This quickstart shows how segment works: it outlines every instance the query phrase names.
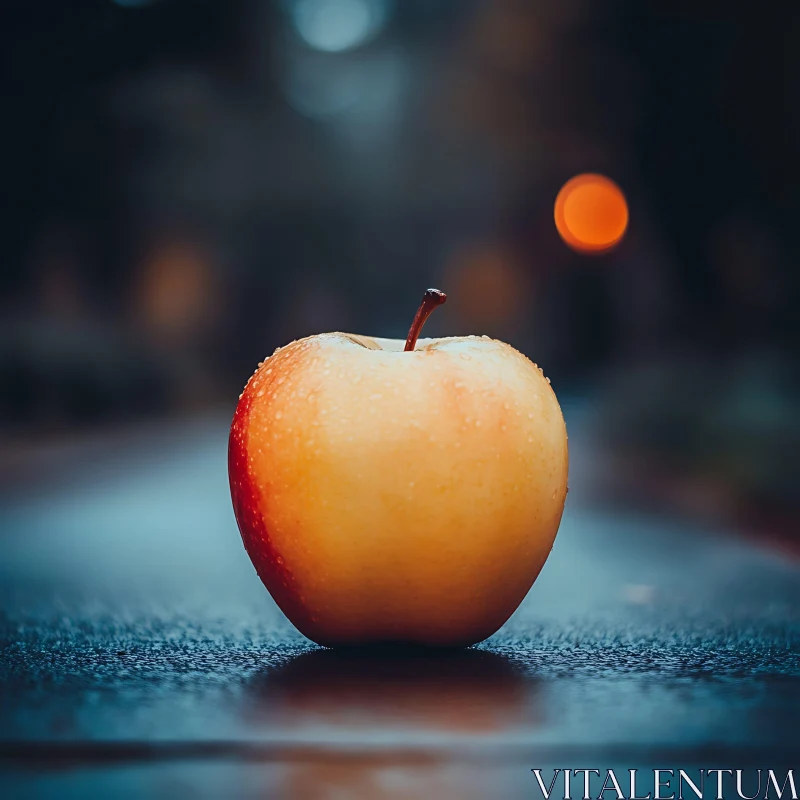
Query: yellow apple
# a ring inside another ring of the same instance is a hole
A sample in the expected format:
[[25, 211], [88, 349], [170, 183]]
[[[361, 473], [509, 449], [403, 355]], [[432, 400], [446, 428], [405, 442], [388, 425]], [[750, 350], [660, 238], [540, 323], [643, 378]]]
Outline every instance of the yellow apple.
[[281, 609], [303, 634], [323, 646], [394, 642], [448, 646], [472, 644], [486, 638], [504, 624], [528, 592], [550, 553], [563, 511], [567, 488], [568, 456], [565, 423], [555, 395], [540, 369], [510, 345], [479, 336], [416, 340], [426, 317], [445, 296], [429, 289], [405, 342], [341, 333], [320, 334], [291, 343], [263, 362], [245, 387], [234, 416], [229, 443], [229, 471], [234, 510], [244, 543], [259, 575]]

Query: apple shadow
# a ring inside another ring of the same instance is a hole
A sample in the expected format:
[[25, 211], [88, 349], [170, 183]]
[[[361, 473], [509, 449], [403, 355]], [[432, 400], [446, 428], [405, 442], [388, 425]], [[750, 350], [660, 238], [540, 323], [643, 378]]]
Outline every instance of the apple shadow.
[[372, 729], [409, 733], [415, 731], [454, 736], [490, 736], [509, 729], [537, 727], [542, 723], [540, 681], [506, 657], [490, 651], [475, 648], [446, 650], [385, 647], [364, 649], [316, 649], [297, 656], [283, 666], [256, 674], [247, 685], [245, 715], [252, 724], [267, 724], [277, 730], [316, 733], [335, 738], [362, 737]]
[[255, 674], [244, 688], [243, 722], [285, 746], [285, 756], [277, 772], [275, 794], [284, 797], [318, 798], [342, 795], [357, 800], [397, 800], [414, 797], [468, 800], [493, 796], [497, 772], [472, 763], [467, 753], [474, 750], [486, 754], [486, 743], [502, 754], [506, 748], [504, 736], [537, 727], [543, 722], [540, 681], [507, 657], [482, 649], [411, 649], [389, 646], [364, 649], [316, 649], [303, 653], [281, 666]]

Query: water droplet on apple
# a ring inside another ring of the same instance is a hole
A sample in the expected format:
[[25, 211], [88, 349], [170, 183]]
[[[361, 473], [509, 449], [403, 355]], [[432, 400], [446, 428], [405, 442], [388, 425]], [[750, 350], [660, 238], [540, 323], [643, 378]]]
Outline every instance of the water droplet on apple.
[[552, 494], [551, 499], [555, 500], [557, 495], [557, 491], [555, 489]]
[[475, 421], [475, 426], [478, 427], [480, 427], [481, 423], [480, 419]]
[[460, 353], [460, 358], [465, 361], [471, 361], [471, 356], [467, 353]]
[[278, 411], [277, 413], [276, 411], [275, 418], [277, 419], [281, 419], [282, 415], [282, 412]]

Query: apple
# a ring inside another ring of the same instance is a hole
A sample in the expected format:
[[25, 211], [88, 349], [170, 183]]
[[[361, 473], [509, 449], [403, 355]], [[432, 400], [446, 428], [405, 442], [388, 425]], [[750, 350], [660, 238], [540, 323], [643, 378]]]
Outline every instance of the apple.
[[568, 453], [565, 423], [553, 390], [539, 368], [509, 344], [479, 336], [417, 339], [428, 315], [446, 296], [428, 289], [405, 342], [336, 332], [307, 337], [280, 348], [259, 366], [241, 394], [233, 419], [229, 442], [229, 475], [234, 511], [245, 547], [262, 581], [284, 613], [307, 638], [326, 646], [380, 643], [463, 646], [479, 642], [499, 630], [525, 597], [550, 553], [562, 515], [567, 491]]

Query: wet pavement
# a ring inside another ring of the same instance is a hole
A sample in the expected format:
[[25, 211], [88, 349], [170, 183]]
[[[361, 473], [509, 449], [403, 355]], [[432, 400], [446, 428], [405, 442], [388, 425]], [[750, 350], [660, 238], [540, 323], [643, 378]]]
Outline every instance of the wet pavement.
[[[569, 415], [572, 470], [568, 506], [552, 555], [521, 609], [500, 632], [478, 648], [445, 654], [329, 652], [309, 644], [283, 619], [256, 576], [239, 539], [230, 506], [225, 461], [227, 419], [214, 417], [154, 433], [94, 457], [68, 480], [3, 498], [0, 522], [0, 797], [541, 798], [530, 769], [576, 768], [704, 768], [797, 767], [800, 736], [800, 565], [763, 546], [691, 522], [640, 512], [594, 508], [585, 497], [586, 470], [601, 458], [581, 449], [580, 420]], [[576, 777], [572, 796], [580, 797], [583, 783]]]

